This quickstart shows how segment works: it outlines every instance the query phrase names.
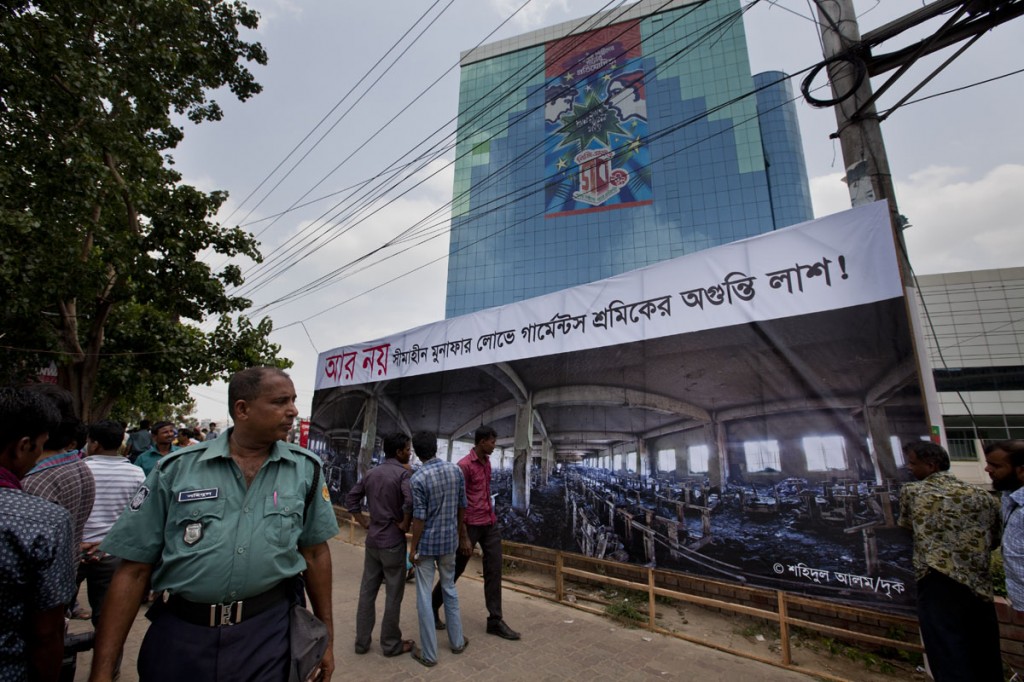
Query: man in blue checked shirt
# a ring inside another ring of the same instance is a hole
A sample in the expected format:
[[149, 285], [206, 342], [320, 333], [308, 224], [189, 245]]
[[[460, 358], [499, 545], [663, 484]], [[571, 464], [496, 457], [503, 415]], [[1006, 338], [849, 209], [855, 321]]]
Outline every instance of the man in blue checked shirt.
[[989, 445], [985, 448], [986, 470], [992, 481], [993, 488], [1002, 493], [1002, 518], [1003, 522], [1002, 551], [1007, 593], [1012, 607], [1018, 611], [1024, 611], [1024, 508], [1024, 440], [1009, 440]]
[[413, 501], [412, 521], [411, 560], [416, 566], [417, 605], [421, 647], [413, 652], [413, 658], [429, 668], [437, 664], [437, 641], [432, 603], [432, 590], [435, 564], [439, 573], [450, 646], [453, 653], [460, 654], [467, 648], [468, 640], [463, 636], [457, 590], [454, 585], [456, 550], [469, 551], [468, 541], [464, 544], [459, 539], [467, 537], [464, 531], [464, 512], [467, 504], [463, 474], [457, 465], [436, 458], [437, 444], [436, 434], [429, 432], [418, 432], [412, 439], [415, 452], [423, 464], [413, 475], [410, 481]]

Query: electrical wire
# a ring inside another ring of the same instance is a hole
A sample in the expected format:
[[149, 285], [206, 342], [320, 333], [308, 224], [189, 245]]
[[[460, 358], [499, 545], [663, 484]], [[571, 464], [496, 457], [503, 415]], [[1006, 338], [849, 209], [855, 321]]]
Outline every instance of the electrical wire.
[[[263, 186], [306, 141], [344, 102], [366, 78], [406, 37], [441, 0], [435, 0], [405, 32], [363, 75], [356, 84], [349, 89], [317, 123], [306, 134], [288, 153], [232, 211], [222, 222], [228, 222]], [[263, 197], [253, 210], [257, 209], [273, 190]], [[252, 210], [239, 222], [243, 223], [253, 211]]]
[[[410, 275], [449, 257], [450, 253], [443, 256], [429, 261], [359, 293], [299, 321], [286, 324], [275, 328], [276, 332], [320, 316], [350, 302]], [[701, 144], [714, 137], [724, 134], [737, 127], [757, 119], [755, 116], [738, 122], [715, 133], [692, 143], [684, 147], [679, 148], [660, 158], [650, 160], [648, 166]], [[464, 250], [479, 243], [487, 240], [520, 224], [544, 215], [545, 209], [497, 230], [463, 246], [456, 251]], [[761, 90], [775, 85], [783, 80], [795, 77], [803, 72], [799, 72], [765, 85], [741, 96], [737, 100], [755, 94]], [[713, 112], [709, 111], [674, 127], [680, 127], [688, 125]], [[774, 107], [770, 111], [791, 103], [798, 98], [794, 97]], [[544, 190], [543, 180], [541, 186], [533, 190], [530, 194], [536, 193]], [[277, 303], [282, 304], [286, 301], [277, 301], [263, 307], [267, 308]], [[721, 105], [721, 109], [736, 102], [731, 101]], [[668, 134], [673, 131], [658, 131], [662, 134]], [[504, 206], [499, 206], [491, 210], [501, 210]]]
[[[246, 293], [250, 293], [254, 290], [254, 286], [262, 276], [255, 277], [262, 270], [266, 270], [270, 265], [271, 261], [281, 261], [290, 256], [294, 255], [296, 246], [293, 242], [293, 246], [283, 251], [278, 250], [272, 257], [252, 268], [248, 271], [242, 273], [246, 280], [246, 284], [239, 288], [239, 292]], [[312, 239], [305, 245], [301, 245], [299, 238], [312, 229], [332, 211], [338, 208], [344, 201], [337, 203], [330, 209], [322, 214], [309, 226], [307, 226], [304, 230], [287, 241], [285, 244], [299, 240], [299, 248], [306, 249], [307, 256], [310, 251], [309, 244], [315, 243], [331, 226], [326, 225], [318, 229], [314, 234]], [[439, 151], [435, 151], [439, 145], [443, 144], [443, 140], [436, 143], [433, 149], [423, 153], [410, 163], [420, 163], [420, 167], [414, 171], [410, 171], [403, 180], [407, 179], [413, 175], [413, 174], [427, 165], [433, 160], [439, 157], [445, 152], [450, 150], [455, 145], [454, 141], [450, 144], [444, 147]], [[424, 140], [414, 147], [412, 151], [426, 143], [432, 137], [446, 128], [457, 120], [455, 116], [428, 136]], [[513, 15], [507, 18], [487, 36], [484, 37], [472, 50], [476, 49], [495, 32], [500, 29], [502, 25], [512, 18], [515, 14], [514, 12]], [[384, 186], [382, 190], [378, 188], [377, 194], [382, 195], [392, 188], [397, 188], [400, 182], [390, 186]], [[409, 106], [421, 97], [427, 91], [425, 90], [401, 110], [407, 110]], [[585, 22], [590, 21], [594, 16], [585, 19], [574, 31], [578, 30], [585, 27]], [[358, 210], [366, 206], [368, 203], [365, 198], [358, 199], [364, 204], [352, 210]], [[406, 152], [390, 165], [392, 166], [406, 156], [412, 152]], [[284, 269], [289, 269], [298, 261], [294, 259], [291, 263], [284, 266]], [[337, 221], [340, 215], [340, 213], [327, 220], [328, 222]], [[490, 94], [501, 88], [503, 84], [498, 84], [492, 90]], [[528, 68], [528, 65], [524, 65], [515, 76]], [[457, 66], [459, 62], [457, 62], [444, 73], [446, 73]], [[491, 121], [497, 120], [500, 114], [495, 114]], [[487, 112], [480, 112], [474, 119], [483, 115]], [[445, 139], [453, 137], [453, 133], [449, 133]], [[605, 5], [607, 8], [615, 0], [612, 0]], [[427, 89], [433, 86], [440, 78], [430, 85]], [[378, 174], [377, 177], [388, 171], [385, 170]], [[375, 137], [382, 130], [378, 130], [373, 137]], [[434, 153], [433, 157], [428, 157], [430, 153]], [[468, 121], [467, 124], [471, 124], [475, 121]], [[521, 10], [525, 4], [515, 11]], [[521, 85], [527, 82], [522, 80]], [[531, 76], [528, 73], [527, 79]], [[279, 271], [282, 266], [278, 266]], [[371, 195], [363, 195], [366, 196], [373, 196]]]
[[[912, 100], [903, 103], [899, 108], [922, 102], [945, 95], [952, 94], [993, 82], [1012, 76], [1024, 73], [1024, 67], [1004, 74], [965, 85]], [[883, 112], [883, 116], [887, 117], [898, 108], [894, 107]]]
[[[756, 4], [756, 0], [752, 3], [746, 7], [740, 12], [736, 13], [736, 14], [726, 18], [719, 26], [712, 27], [712, 31], [714, 29], [720, 29], [722, 25], [726, 25], [725, 22], [734, 21], [737, 17], [741, 15], [743, 11], [745, 11], [755, 4]], [[674, 55], [669, 59], [673, 60], [676, 59], [687, 51], [687, 49], [692, 49], [695, 45], [699, 44], [700, 41], [695, 42], [697, 43], [692, 43], [682, 50], [681, 50]], [[500, 171], [496, 171], [490, 175], [488, 178], [483, 179], [484, 183], [485, 182], [495, 177], [497, 177]], [[513, 159], [513, 161], [509, 164], [516, 163], [520, 163], [523, 161], [524, 155], [519, 155], [521, 156], [516, 158], [518, 159]], [[709, 35], [713, 35], [710, 29], [706, 34], [701, 37], [705, 38]], [[364, 220], [370, 216], [363, 216], [360, 220], [355, 223], [357, 224]], [[535, 148], [542, 148], [544, 143], [542, 142], [537, 145], [535, 145]], [[682, 16], [681, 16], [671, 23], [675, 23], [675, 21], [677, 21], [682, 20], [685, 16], [686, 15]], [[375, 213], [381, 209], [381, 207], [379, 207], [373, 211], [370, 215], [374, 214]], [[534, 110], [529, 110], [523, 113], [524, 116], [528, 114]], [[425, 179], [416, 184], [412, 187], [418, 186], [418, 185], [423, 183], [426, 179]], [[435, 175], [443, 169], [438, 169], [431, 175]], [[334, 241], [332, 240], [336, 238], [341, 235], [340, 234], [333, 236], [330, 241]], [[412, 189], [413, 188], [409, 188], [402, 193], [403, 195]], [[351, 225], [346, 228], [346, 231], [351, 228], [355, 226], [356, 225]], [[453, 197], [453, 202], [458, 200], [459, 198], [460, 197], [455, 197], [454, 199]], [[445, 165], [450, 165], [456, 161], [452, 161]], [[479, 186], [475, 186], [474, 188], [475, 190], [479, 190]], [[250, 293], [256, 289], [250, 289], [249, 292]], [[287, 267], [293, 267], [293, 263], [292, 265], [288, 265]], [[500, 112], [503, 113], [507, 113], [508, 109], [504, 112]], [[486, 130], [486, 126], [483, 126], [483, 129]], [[537, 89], [539, 90], [545, 86], [540, 86], [542, 87]], [[509, 108], [516, 105], [512, 104]], [[668, 27], [666, 26], [663, 30], [667, 29]], [[543, 104], [539, 105], [543, 107]], [[427, 179], [429, 179], [429, 175], [428, 177]], [[497, 117], [500, 117], [500, 113], [499, 116]], [[685, 35], [684, 38], [686, 37]], [[394, 200], [393, 198], [392, 201]], [[442, 209], [444, 208], [443, 206]], [[323, 245], [322, 243], [321, 246]]]
[[[338, 275], [346, 266], [341, 266], [343, 267], [317, 280], [286, 295], [286, 297], [295, 297], [302, 294], [308, 293], [314, 290], [331, 283], [330, 279], [338, 279]], [[742, 13], [740, 12], [724, 19], [720, 24], [715, 27], [717, 29], [727, 28], [730, 23], [738, 20]], [[679, 126], [675, 126], [650, 137], [649, 141], [658, 139], [662, 136], [675, 131]], [[688, 46], [682, 49], [670, 58], [671, 59], [676, 58], [684, 53], [689, 49], [693, 49], [699, 42], [697, 43], [688, 45]], [[256, 309], [259, 311], [267, 308], [281, 301], [281, 299], [278, 299]], [[502, 175], [505, 169], [504, 168], [494, 171], [490, 177]], [[725, 103], [720, 106], [730, 106], [743, 97], [740, 97], [733, 101]], [[701, 37], [707, 39], [705, 38], [715, 35], [710, 30]], [[543, 141], [534, 146], [537, 148], [542, 148], [544, 144]], [[539, 184], [542, 189], [545, 182], [545, 180], [542, 180], [535, 184]], [[503, 205], [499, 205], [498, 207], [488, 212], [493, 212], [493, 210], [500, 210]], [[668, 64], [670, 60], [666, 59], [662, 64], [663, 66]], [[506, 198], [512, 195], [512, 193], [508, 193], [505, 197], [500, 197], [497, 199]], [[379, 251], [389, 245], [387, 244], [374, 251]], [[478, 210], [475, 215], [480, 218], [480, 211]], [[357, 262], [365, 258], [365, 256], [358, 258]], [[479, 187], [475, 186], [474, 189], [479, 191]], [[445, 207], [441, 207], [436, 213], [443, 209]], [[516, 159], [509, 163], [515, 163]], [[695, 120], [701, 118], [699, 115]], [[522, 197], [516, 200], [521, 200]], [[653, 71], [650, 75], [653, 75]], [[750, 6], [754, 4], [753, 2]], [[749, 92], [748, 95], [743, 96], [749, 96]]]

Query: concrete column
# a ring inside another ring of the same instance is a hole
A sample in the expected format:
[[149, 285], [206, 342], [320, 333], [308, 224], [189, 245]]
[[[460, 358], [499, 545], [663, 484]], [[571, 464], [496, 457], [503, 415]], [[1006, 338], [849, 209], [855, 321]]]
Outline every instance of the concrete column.
[[865, 407], [864, 412], [865, 429], [870, 437], [873, 445], [872, 449], [871, 460], [876, 479], [876, 483], [880, 484], [887, 480], [895, 480], [898, 475], [898, 470], [890, 442], [891, 435], [885, 411], [883, 407]]
[[453, 450], [454, 444], [454, 440], [451, 438], [447, 438], [447, 454], [446, 458], [448, 462], [452, 462], [454, 458]]
[[554, 449], [553, 444], [549, 439], [545, 438], [542, 442], [541, 451], [541, 478], [542, 484], [546, 486], [548, 483], [549, 477], [554, 465]]
[[649, 449], [645, 439], [637, 438], [637, 446], [638, 456], [646, 457], [648, 464], [648, 472], [650, 478], [655, 479], [659, 477], [659, 465], [657, 452]]
[[712, 487], [723, 487], [728, 480], [728, 459], [724, 424], [713, 421], [705, 425], [706, 441], [709, 447], [708, 468], [708, 477]]
[[371, 467], [371, 460], [375, 445], [377, 429], [378, 401], [376, 396], [372, 395], [366, 398], [364, 405], [364, 418], [361, 444], [357, 468], [360, 481]]
[[530, 491], [530, 462], [532, 447], [532, 436], [533, 420], [532, 401], [528, 399], [517, 407], [514, 444], [512, 506], [515, 511], [525, 515], [529, 511]]

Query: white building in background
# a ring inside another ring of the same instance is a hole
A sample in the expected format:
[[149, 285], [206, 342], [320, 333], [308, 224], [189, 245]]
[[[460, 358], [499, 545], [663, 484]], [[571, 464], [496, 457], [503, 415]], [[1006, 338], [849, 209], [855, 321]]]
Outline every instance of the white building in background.
[[981, 450], [985, 442], [1024, 437], [1024, 284], [1024, 267], [918, 276], [928, 354], [933, 369], [950, 452], [956, 474], [971, 482], [988, 482]]

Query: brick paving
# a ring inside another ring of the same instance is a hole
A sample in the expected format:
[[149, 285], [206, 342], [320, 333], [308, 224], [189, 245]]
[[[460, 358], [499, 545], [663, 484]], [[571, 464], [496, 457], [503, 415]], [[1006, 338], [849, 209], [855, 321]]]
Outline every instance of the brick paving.
[[[439, 632], [439, 662], [435, 668], [424, 668], [409, 656], [384, 658], [376, 640], [369, 653], [360, 656], [353, 653], [354, 620], [364, 549], [335, 539], [330, 542], [334, 573], [335, 656], [338, 665], [334, 680], [501, 680], [539, 682], [571, 680], [612, 682], [625, 680], [774, 681], [807, 682], [809, 676], [643, 630], [625, 628], [606, 618], [506, 589], [503, 596], [505, 620], [524, 637], [519, 641], [508, 641], [485, 633], [486, 619], [481, 582], [464, 578], [458, 583], [464, 630], [471, 643], [464, 655], [451, 654], [444, 632]], [[138, 682], [133, 665], [148, 623], [141, 612], [128, 638], [121, 681]], [[403, 605], [402, 624], [404, 638], [419, 640], [415, 603], [415, 585], [408, 583]], [[79, 655], [76, 681], [86, 681], [92, 652]], [[471, 563], [466, 575], [476, 575], [478, 564]], [[79, 631], [89, 626], [76, 620], [72, 626]], [[383, 589], [378, 601], [378, 620], [383, 606]]]

